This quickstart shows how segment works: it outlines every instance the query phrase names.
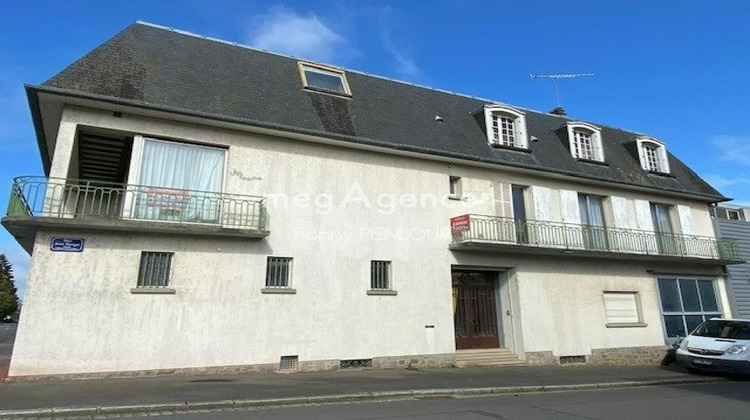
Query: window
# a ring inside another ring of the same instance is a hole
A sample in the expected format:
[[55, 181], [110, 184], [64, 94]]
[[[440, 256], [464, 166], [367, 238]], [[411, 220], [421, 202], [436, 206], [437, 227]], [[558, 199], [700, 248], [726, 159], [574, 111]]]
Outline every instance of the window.
[[660, 254], [673, 255], [680, 255], [681, 247], [680, 239], [674, 234], [670, 214], [671, 206], [663, 204], [651, 203], [650, 205], [656, 241], [657, 250]]
[[573, 142], [574, 148], [574, 153], [576, 157], [589, 160], [594, 160], [593, 143], [592, 137], [593, 133], [583, 130], [574, 130], [574, 138]]
[[304, 87], [343, 95], [351, 95], [346, 77], [343, 71], [333, 68], [305, 63], [299, 63], [299, 65]]
[[203, 223], [220, 223], [221, 200], [220, 195], [223, 189], [225, 153], [226, 149], [146, 138], [143, 141], [143, 147], [137, 184], [143, 187], [132, 188], [135, 192], [134, 209], [135, 217], [140, 219]]
[[741, 221], [744, 220], [744, 217], [740, 210], [736, 209], [732, 209], [724, 207], [715, 207], [713, 211], [715, 217], [721, 219]]
[[641, 326], [642, 323], [637, 292], [604, 292], [604, 300], [607, 322], [607, 327], [620, 326]]
[[143, 251], [141, 255], [140, 267], [137, 285], [138, 288], [165, 288], [169, 286], [169, 282], [172, 262], [173, 253], [165, 252], [147, 252]]
[[390, 271], [391, 261], [371, 261], [371, 290], [382, 290], [384, 291], [391, 290], [391, 273]]
[[449, 198], [456, 199], [460, 199], [462, 192], [461, 178], [456, 176], [449, 176]]
[[657, 279], [665, 332], [668, 341], [673, 341], [678, 337], [684, 337], [691, 332], [704, 321], [714, 317], [721, 317], [717, 297], [713, 280], [705, 279], [666, 277], [661, 277]]
[[584, 194], [579, 193], [579, 208], [581, 220], [584, 245], [586, 249], [603, 250], [608, 249], [607, 234], [604, 216], [603, 203], [602, 197]]
[[669, 167], [668, 156], [664, 144], [657, 140], [656, 139], [643, 137], [636, 140], [641, 165], [644, 170], [651, 172], [667, 174], [670, 172]]
[[525, 198], [525, 192], [527, 187], [518, 185], [512, 185], [511, 191], [512, 199], [512, 206], [516, 237], [516, 241], [519, 243], [529, 243], [529, 236], [526, 211]]
[[583, 160], [603, 162], [604, 158], [601, 140], [601, 130], [593, 125], [582, 123], [568, 123], [568, 130], [569, 146], [571, 154], [574, 158]]
[[265, 288], [290, 288], [290, 283], [292, 258], [280, 257], [268, 257], [267, 262], [266, 281]]
[[494, 146], [522, 149], [527, 149], [528, 145], [525, 120], [525, 114], [512, 108], [497, 105], [485, 106], [485, 121], [489, 143]]

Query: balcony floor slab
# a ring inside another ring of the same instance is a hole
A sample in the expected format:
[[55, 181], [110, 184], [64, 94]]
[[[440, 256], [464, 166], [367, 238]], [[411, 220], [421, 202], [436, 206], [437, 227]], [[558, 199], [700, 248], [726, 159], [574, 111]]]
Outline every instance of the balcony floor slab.
[[449, 250], [460, 252], [487, 252], [516, 254], [584, 258], [615, 260], [687, 263], [701, 265], [720, 266], [744, 263], [744, 261], [713, 258], [706, 258], [690, 256], [681, 256], [654, 254], [619, 252], [574, 248], [552, 247], [543, 247], [522, 244], [475, 240], [467, 240], [450, 244]]
[[20, 216], [9, 216], [2, 219], [1, 223], [16, 239], [27, 252], [31, 253], [37, 230], [72, 230], [118, 232], [135, 232], [139, 233], [218, 237], [236, 238], [252, 240], [262, 239], [270, 234], [270, 230], [254, 229], [241, 229], [229, 228], [217, 225], [182, 223], [174, 223], [163, 221], [129, 220], [90, 217], [78, 218], [63, 218]]

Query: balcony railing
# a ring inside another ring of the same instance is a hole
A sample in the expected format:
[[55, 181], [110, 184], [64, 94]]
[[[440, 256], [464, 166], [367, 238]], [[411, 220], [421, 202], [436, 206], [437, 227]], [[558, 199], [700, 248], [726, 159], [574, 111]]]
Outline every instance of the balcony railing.
[[210, 225], [233, 229], [266, 230], [268, 220], [263, 197], [223, 193], [176, 189], [139, 185], [127, 185], [95, 181], [37, 177], [19, 177], [14, 180], [7, 213], [10, 218], [27, 217], [38, 218], [154, 221], [185, 224]]
[[658, 233], [646, 231], [531, 220], [519, 221], [509, 218], [480, 215], [467, 215], [452, 219], [453, 244], [474, 242], [512, 245], [522, 247], [532, 247], [575, 251], [580, 250], [598, 252], [632, 254], [729, 260], [740, 260], [738, 243], [731, 239], [717, 239], [712, 237]]

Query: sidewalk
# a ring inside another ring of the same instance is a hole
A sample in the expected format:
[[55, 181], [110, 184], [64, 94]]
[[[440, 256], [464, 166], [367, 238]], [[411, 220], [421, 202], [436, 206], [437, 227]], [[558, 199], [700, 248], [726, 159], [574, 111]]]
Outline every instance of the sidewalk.
[[83, 415], [131, 413], [179, 412], [203, 409], [223, 409], [245, 407], [266, 407], [347, 401], [375, 401], [436, 396], [458, 396], [635, 386], [639, 386], [717, 381], [724, 379], [690, 375], [676, 367], [639, 366], [635, 367], [530, 367], [516, 367], [409, 370], [352, 370], [291, 374], [266, 374], [231, 376], [172, 376], [141, 378], [105, 379], [52, 382], [0, 383], [0, 417], [26, 417], [64, 415]]

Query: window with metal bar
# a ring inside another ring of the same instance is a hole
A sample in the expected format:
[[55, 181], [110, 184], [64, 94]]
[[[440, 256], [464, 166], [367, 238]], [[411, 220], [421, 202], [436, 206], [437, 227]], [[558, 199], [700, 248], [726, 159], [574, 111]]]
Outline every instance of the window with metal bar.
[[391, 261], [371, 261], [371, 290], [391, 290]]
[[140, 267], [137, 288], [165, 288], [169, 286], [169, 282], [172, 262], [173, 253], [167, 252], [148, 252], [144, 251], [141, 255]]
[[268, 257], [267, 262], [266, 285], [267, 288], [290, 288], [290, 277], [292, 262], [292, 258], [284, 257]]

